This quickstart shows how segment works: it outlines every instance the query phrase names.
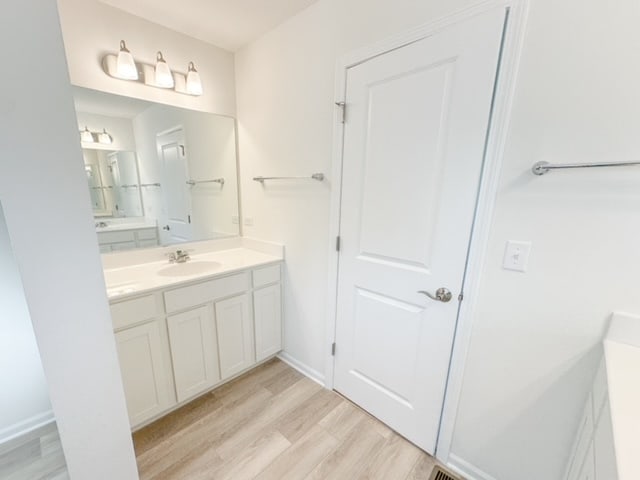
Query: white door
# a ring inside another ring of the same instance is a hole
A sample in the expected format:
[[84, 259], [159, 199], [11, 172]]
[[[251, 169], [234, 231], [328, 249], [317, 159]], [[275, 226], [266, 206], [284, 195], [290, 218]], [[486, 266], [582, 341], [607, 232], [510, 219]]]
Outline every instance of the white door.
[[166, 363], [164, 358], [160, 328], [158, 321], [153, 321], [142, 325], [117, 332], [115, 335], [123, 383], [131, 426], [134, 426], [164, 411], [170, 404], [169, 388]]
[[232, 298], [217, 302], [215, 306], [216, 327], [217, 327], [221, 378], [226, 379], [250, 367], [254, 362], [254, 353], [252, 319], [250, 313], [249, 297], [246, 293]]
[[179, 128], [158, 135], [156, 140], [159, 158], [162, 166], [162, 191], [166, 218], [166, 222], [163, 226], [163, 244], [189, 241], [192, 240], [191, 213], [191, 198], [190, 187], [187, 183], [189, 179], [188, 164], [185, 147], [183, 130]]
[[212, 304], [193, 309], [186, 312], [169, 316], [167, 320], [173, 365], [177, 399], [181, 402], [215, 385], [220, 379], [218, 359], [216, 331]]
[[[425, 39], [374, 58], [348, 69], [346, 88], [346, 117], [343, 153], [343, 179], [340, 230], [341, 248], [339, 265], [334, 388], [428, 452], [434, 453], [443, 400], [466, 258], [480, 176], [504, 23], [504, 11], [495, 11], [458, 24]], [[434, 295], [441, 286], [451, 291], [453, 297], [447, 302], [433, 300], [419, 290]]]

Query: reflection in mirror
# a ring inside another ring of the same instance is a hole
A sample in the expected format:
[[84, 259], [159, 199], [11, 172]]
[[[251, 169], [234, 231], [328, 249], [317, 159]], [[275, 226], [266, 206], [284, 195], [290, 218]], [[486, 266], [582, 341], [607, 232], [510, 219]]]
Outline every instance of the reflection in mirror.
[[143, 217], [136, 153], [123, 151], [109, 151], [85, 148], [83, 152], [84, 162], [95, 217], [112, 217], [116, 218], [133, 217]]
[[49, 398], [47, 385], [17, 265], [14, 258], [2, 210], [0, 205], [0, 394], [0, 479], [46, 479], [67, 479], [66, 464]]
[[101, 252], [106, 253], [120, 250], [230, 237], [239, 235], [239, 213], [235, 122], [232, 118], [173, 107], [82, 88], [74, 87], [74, 96], [79, 130], [107, 131], [112, 138], [109, 144], [82, 141], [85, 169]]

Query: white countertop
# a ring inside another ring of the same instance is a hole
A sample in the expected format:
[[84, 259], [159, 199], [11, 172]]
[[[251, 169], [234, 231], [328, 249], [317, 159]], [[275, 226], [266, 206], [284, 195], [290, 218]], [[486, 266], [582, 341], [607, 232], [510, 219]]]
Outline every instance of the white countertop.
[[610, 403], [619, 480], [635, 480], [640, 479], [640, 462], [638, 458], [640, 439], [640, 317], [622, 313], [614, 313], [611, 324], [604, 342]]
[[[149, 262], [138, 264], [105, 269], [104, 276], [107, 288], [107, 295], [110, 300], [120, 299], [157, 289], [176, 286], [219, 276], [254, 267], [275, 263], [282, 261], [282, 257], [261, 252], [248, 248], [240, 247], [230, 249], [199, 253], [195, 255], [191, 254], [191, 259], [185, 264], [171, 264], [166, 260]], [[199, 263], [204, 267], [203, 271], [187, 275], [175, 275], [167, 274], [167, 268], [174, 269], [184, 265], [189, 269], [198, 262], [216, 262], [207, 264]]]

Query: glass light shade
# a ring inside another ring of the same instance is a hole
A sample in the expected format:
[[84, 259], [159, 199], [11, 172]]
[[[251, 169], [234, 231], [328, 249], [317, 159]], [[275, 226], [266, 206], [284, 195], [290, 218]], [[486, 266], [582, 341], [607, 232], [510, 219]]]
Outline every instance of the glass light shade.
[[112, 139], [111, 135], [106, 132], [106, 129], [103, 129], [103, 132], [98, 134], [98, 142], [101, 144], [110, 144], [112, 143]]
[[157, 52], [157, 62], [155, 68], [155, 80], [156, 86], [163, 88], [174, 88], [174, 81], [172, 73], [168, 65], [164, 59], [161, 52]]
[[198, 96], [203, 94], [203, 89], [199, 73], [197, 71], [194, 66], [193, 62], [190, 62], [186, 79], [186, 90], [188, 94]]
[[138, 80], [138, 72], [133, 57], [129, 51], [126, 47], [125, 42], [122, 40], [120, 43], [120, 50], [117, 57], [116, 64], [116, 71], [118, 76], [123, 79], [132, 80]]
[[85, 129], [80, 132], [81, 141], [87, 143], [94, 143], [94, 139], [92, 134], [85, 125]]

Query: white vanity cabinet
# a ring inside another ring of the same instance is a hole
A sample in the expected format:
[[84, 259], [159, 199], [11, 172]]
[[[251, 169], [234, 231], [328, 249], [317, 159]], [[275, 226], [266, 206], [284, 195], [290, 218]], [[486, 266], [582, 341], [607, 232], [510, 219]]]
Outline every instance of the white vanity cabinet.
[[276, 265], [254, 270], [253, 275], [253, 284], [254, 288], [253, 297], [255, 328], [255, 348], [257, 361], [260, 361], [282, 350], [282, 315], [280, 279], [280, 265]]
[[215, 313], [218, 336], [218, 344], [220, 363], [220, 370], [222, 379], [228, 379], [256, 363], [254, 351], [253, 324], [250, 312], [249, 295], [245, 294], [220, 301], [215, 304]]
[[282, 335], [280, 268], [279, 263], [201, 281], [193, 280], [123, 301], [112, 300], [111, 310], [131, 425], [135, 428], [186, 402], [243, 372], [281, 351]]
[[146, 248], [159, 245], [158, 232], [157, 227], [152, 226], [146, 227], [133, 227], [128, 229], [122, 228], [111, 231], [107, 230], [97, 232], [99, 247], [101, 253], [106, 253], [137, 248]]
[[111, 306], [112, 317], [123, 382], [131, 424], [136, 425], [163, 412], [173, 404], [169, 351], [159, 295], [150, 294], [115, 304]]
[[180, 402], [193, 396], [215, 385], [220, 379], [218, 363], [217, 338], [212, 309], [210, 305], [193, 309], [182, 313], [169, 316], [167, 321], [177, 401]]

